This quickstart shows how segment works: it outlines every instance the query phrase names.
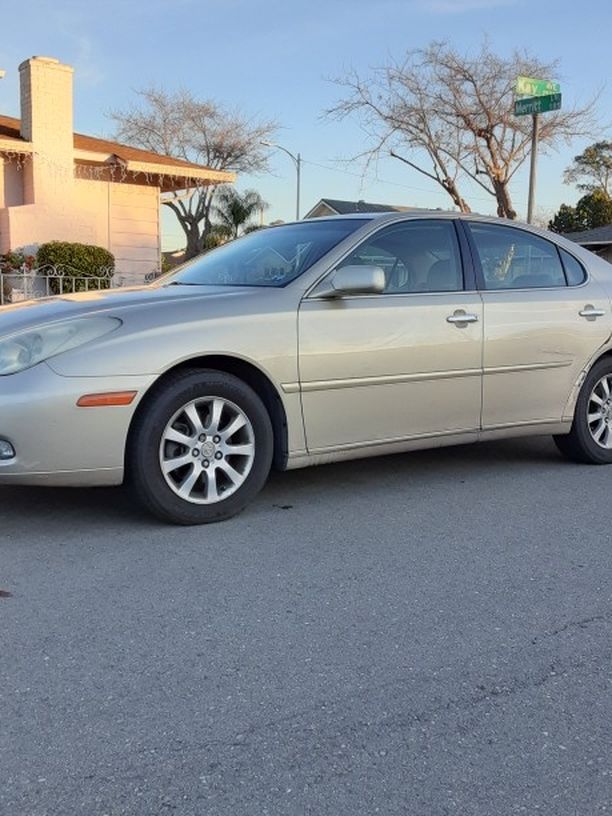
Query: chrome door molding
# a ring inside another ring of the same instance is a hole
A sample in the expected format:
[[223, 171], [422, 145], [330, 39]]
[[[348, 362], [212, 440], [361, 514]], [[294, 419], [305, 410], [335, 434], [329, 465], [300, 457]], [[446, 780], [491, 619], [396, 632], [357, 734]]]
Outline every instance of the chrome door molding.
[[531, 371], [544, 370], [554, 368], [562, 368], [572, 366], [572, 360], [562, 360], [560, 361], [554, 361], [538, 363], [529, 363], [513, 365], [492, 366], [483, 368], [483, 375], [496, 374], [511, 373], [523, 371]]
[[[349, 378], [302, 382], [302, 390], [306, 392], [332, 390], [346, 388], [355, 388], [411, 382], [452, 379], [477, 376], [481, 374], [481, 368], [466, 369], [393, 375], [384, 375], [356, 378]], [[299, 383], [283, 385], [284, 389], [299, 389]]]

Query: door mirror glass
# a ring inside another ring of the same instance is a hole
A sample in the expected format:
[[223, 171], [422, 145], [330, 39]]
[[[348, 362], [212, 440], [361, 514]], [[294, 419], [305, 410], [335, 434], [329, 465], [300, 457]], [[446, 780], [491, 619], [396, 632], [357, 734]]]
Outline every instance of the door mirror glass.
[[335, 270], [323, 283], [316, 292], [316, 296], [330, 298], [352, 295], [381, 294], [385, 289], [385, 275], [383, 270], [380, 266], [358, 265], [348, 265]]

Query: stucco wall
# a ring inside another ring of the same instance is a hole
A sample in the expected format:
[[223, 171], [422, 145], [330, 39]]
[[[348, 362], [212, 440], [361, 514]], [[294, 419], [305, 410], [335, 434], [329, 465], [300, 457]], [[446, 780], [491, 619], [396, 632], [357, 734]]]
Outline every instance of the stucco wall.
[[117, 268], [128, 283], [141, 283], [147, 275], [160, 271], [160, 205], [158, 188], [132, 184], [110, 183], [110, 238], [109, 249], [115, 256]]
[[23, 170], [15, 160], [11, 161], [5, 160], [0, 154], [0, 207], [19, 205], [23, 203]]
[[[142, 283], [148, 274], [160, 271], [159, 192], [156, 187], [80, 178], [75, 178], [72, 187], [72, 205], [68, 210], [49, 204], [30, 204], [0, 208], [0, 253], [20, 247], [37, 245], [50, 240], [66, 240], [98, 245], [108, 249], [115, 255], [117, 275], [121, 282], [131, 284]], [[18, 200], [23, 184], [23, 175], [14, 176], [10, 165], [6, 165], [4, 177], [0, 172], [0, 182], [6, 203]]]

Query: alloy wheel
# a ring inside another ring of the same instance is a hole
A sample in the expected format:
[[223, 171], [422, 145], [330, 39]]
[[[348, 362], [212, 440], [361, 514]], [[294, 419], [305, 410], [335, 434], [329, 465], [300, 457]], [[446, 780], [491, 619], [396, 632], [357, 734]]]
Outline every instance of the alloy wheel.
[[594, 387], [589, 398], [587, 413], [587, 420], [590, 433], [597, 445], [606, 450], [612, 450], [612, 374], [605, 374]]
[[177, 411], [167, 424], [162, 434], [159, 451], [159, 462], [164, 479], [173, 492], [185, 501], [195, 504], [214, 504], [231, 496], [244, 484], [252, 468], [255, 456], [255, 437], [252, 425], [246, 413], [234, 403], [221, 397], [210, 396], [192, 400]]

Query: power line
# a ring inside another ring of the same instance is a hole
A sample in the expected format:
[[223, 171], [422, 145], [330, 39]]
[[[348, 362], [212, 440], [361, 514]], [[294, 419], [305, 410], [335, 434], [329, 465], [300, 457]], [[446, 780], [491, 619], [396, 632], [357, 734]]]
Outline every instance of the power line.
[[[408, 190], [447, 197], [447, 193], [441, 190], [412, 186], [374, 176], [369, 176], [329, 165], [323, 164], [305, 159], [301, 162], [318, 168], [351, 176], [364, 181], [368, 181], [396, 187]], [[476, 201], [485, 201], [489, 203], [494, 203], [494, 196], [487, 197], [470, 195], [469, 198]], [[549, 202], [543, 202], [540, 206], [556, 207], [559, 205]], [[510, 190], [514, 199], [519, 195], [516, 190]]]
[[[441, 190], [422, 188], [384, 179], [377, 176], [369, 176], [340, 168], [303, 159], [303, 163], [308, 164], [323, 169], [348, 175], [366, 181], [373, 182], [428, 194], [447, 196], [445, 192]], [[471, 196], [476, 200], [490, 201], [490, 198], [476, 197]]]

